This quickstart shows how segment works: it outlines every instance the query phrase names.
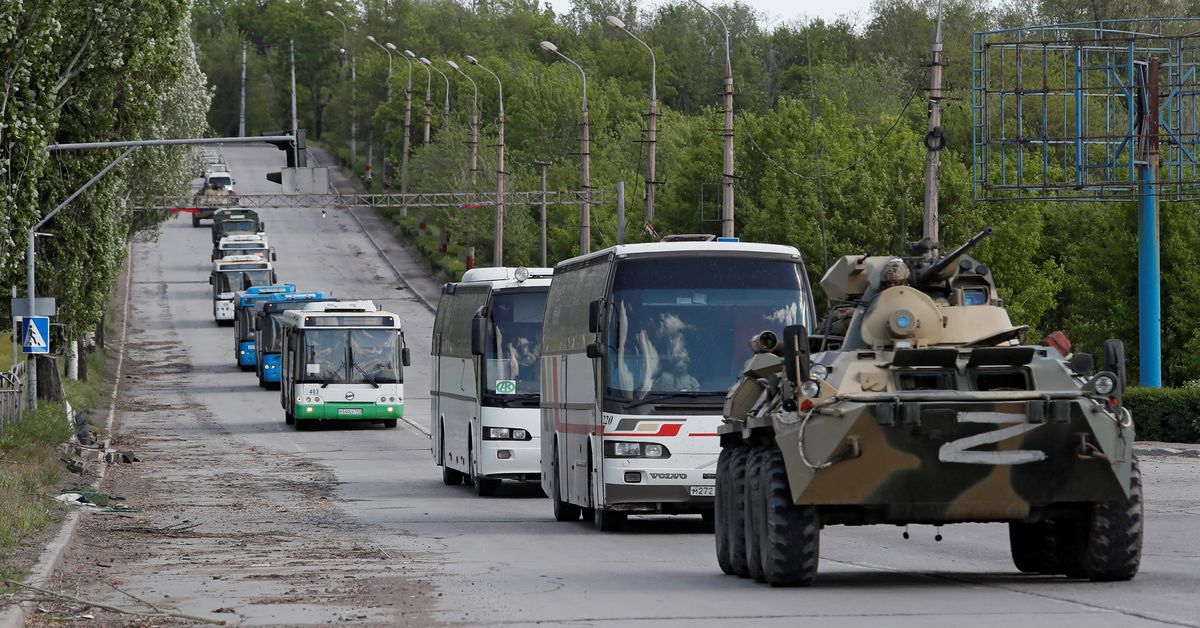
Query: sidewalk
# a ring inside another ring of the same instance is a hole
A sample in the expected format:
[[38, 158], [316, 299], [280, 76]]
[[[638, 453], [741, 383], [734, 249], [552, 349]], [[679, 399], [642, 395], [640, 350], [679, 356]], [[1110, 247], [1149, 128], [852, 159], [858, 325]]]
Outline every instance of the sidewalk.
[[[348, 212], [360, 226], [367, 237], [401, 281], [432, 311], [436, 310], [442, 287], [432, 276], [427, 265], [408, 243], [397, 237], [392, 230], [390, 221], [373, 208], [349, 208]], [[319, 165], [328, 167], [331, 186], [338, 190], [347, 191], [366, 192], [357, 177], [348, 176], [328, 151], [322, 148], [310, 145], [308, 149], [309, 157]]]

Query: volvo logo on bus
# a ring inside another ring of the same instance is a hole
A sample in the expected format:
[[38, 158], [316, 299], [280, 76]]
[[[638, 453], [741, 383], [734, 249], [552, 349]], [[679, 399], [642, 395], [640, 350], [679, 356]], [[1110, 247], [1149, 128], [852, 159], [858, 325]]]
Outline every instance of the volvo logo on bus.
[[352, 401], [355, 399], [355, 395], [353, 391], [350, 391], [346, 392], [345, 397], [346, 401]]
[[651, 478], [656, 479], [660, 479], [683, 480], [687, 479], [687, 473], [655, 473], [651, 472], [649, 474]]

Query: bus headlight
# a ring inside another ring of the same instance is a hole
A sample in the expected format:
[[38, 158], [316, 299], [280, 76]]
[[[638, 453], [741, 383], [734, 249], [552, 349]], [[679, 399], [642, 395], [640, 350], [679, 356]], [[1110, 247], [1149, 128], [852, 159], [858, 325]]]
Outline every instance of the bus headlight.
[[670, 458], [670, 452], [663, 444], [623, 441], [605, 441], [605, 457], [612, 458]]
[[493, 427], [484, 428], [483, 438], [486, 440], [513, 440], [522, 441], [531, 440], [531, 436], [527, 430], [519, 428]]

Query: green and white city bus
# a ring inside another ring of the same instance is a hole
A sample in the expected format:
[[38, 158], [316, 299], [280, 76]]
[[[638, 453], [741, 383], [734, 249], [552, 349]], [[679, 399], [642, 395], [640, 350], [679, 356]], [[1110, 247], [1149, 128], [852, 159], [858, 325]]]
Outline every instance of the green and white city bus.
[[281, 401], [286, 423], [302, 430], [317, 422], [340, 421], [376, 421], [390, 428], [395, 427], [404, 410], [403, 367], [409, 366], [409, 351], [405, 343], [399, 315], [379, 310], [372, 301], [311, 302], [302, 309], [287, 311], [281, 315], [282, 346]]

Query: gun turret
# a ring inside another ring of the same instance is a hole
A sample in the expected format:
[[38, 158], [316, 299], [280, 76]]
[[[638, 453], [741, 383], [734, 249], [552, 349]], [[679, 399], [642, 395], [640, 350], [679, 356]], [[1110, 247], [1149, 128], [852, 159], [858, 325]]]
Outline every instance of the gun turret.
[[946, 270], [968, 251], [993, 232], [993, 228], [987, 227], [950, 253], [942, 257], [919, 271], [913, 285], [918, 287], [932, 284], [938, 281]]

